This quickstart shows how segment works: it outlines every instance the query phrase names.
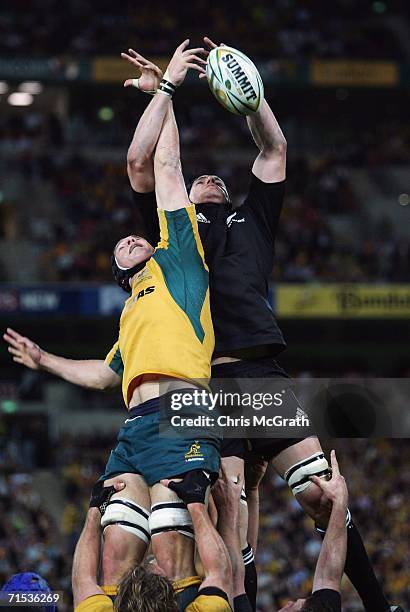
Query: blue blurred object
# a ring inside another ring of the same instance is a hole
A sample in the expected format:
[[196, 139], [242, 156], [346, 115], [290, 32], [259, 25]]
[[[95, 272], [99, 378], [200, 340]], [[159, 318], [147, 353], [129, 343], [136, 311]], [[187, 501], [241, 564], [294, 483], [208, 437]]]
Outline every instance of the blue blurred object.
[[[39, 591], [48, 593], [52, 592], [46, 580], [36, 573], [30, 572], [25, 572], [23, 573], [15, 574], [4, 584], [1, 590], [3, 592], [35, 592]], [[38, 607], [39, 612], [42, 610], [45, 612], [56, 612], [57, 610], [56, 606], [53, 605], [49, 606]]]

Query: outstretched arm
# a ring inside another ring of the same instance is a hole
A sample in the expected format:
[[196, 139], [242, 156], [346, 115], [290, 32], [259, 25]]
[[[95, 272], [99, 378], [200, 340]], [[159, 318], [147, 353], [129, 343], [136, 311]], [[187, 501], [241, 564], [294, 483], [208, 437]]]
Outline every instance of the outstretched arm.
[[[154, 162], [155, 188], [158, 208], [171, 211], [185, 207], [189, 202], [181, 168], [179, 134], [172, 105], [172, 99], [159, 91], [155, 97], [160, 96], [167, 99], [162, 103], [167, 104], [167, 112], [155, 151]], [[192, 68], [203, 74], [204, 70], [202, 64], [207, 63], [203, 59], [194, 54], [190, 50], [184, 51], [189, 41], [188, 40], [181, 44], [177, 49], [167, 69], [166, 74], [169, 80], [176, 86], [182, 84], [189, 68]], [[197, 53], [205, 51], [202, 49], [194, 49]]]
[[[149, 104], [140, 119], [135, 130], [134, 135], [128, 150], [127, 157], [127, 170], [130, 182], [133, 190], [139, 193], [146, 193], [154, 191], [155, 184], [153, 158], [154, 151], [162, 125], [161, 121], [156, 121], [153, 115], [153, 106]], [[121, 57], [129, 62], [142, 72], [139, 81], [139, 87], [144, 91], [156, 91], [158, 88], [163, 75], [159, 67], [152, 63], [132, 49], [128, 49], [128, 53], [122, 53]], [[133, 79], [127, 79], [124, 84], [125, 87], [132, 85]]]
[[283, 181], [286, 177], [286, 151], [287, 143], [279, 125], [268, 103], [264, 100], [259, 110], [254, 114], [247, 116], [247, 122], [253, 138], [260, 152], [255, 161], [252, 169], [255, 176], [265, 183], [273, 183]]
[[[265, 99], [257, 112], [251, 115], [247, 116], [247, 122], [253, 138], [260, 152], [253, 165], [253, 172], [257, 178], [266, 183], [273, 183], [283, 181], [286, 176], [286, 149], [287, 145], [286, 140], [276, 119]], [[219, 46], [207, 37], [204, 37], [205, 44], [211, 49]]]
[[8, 350], [13, 356], [14, 361], [31, 369], [36, 370], [43, 370], [51, 373], [71, 383], [79, 385], [83, 387], [101, 390], [107, 390], [115, 387], [121, 384], [121, 377], [117, 374], [102, 360], [76, 360], [68, 359], [46, 352], [39, 346], [28, 338], [21, 335], [9, 327], [3, 336], [4, 340], [9, 344]]
[[[127, 170], [131, 185], [135, 192], [145, 193], [154, 191], [155, 182], [153, 156], [165, 115], [163, 114], [164, 102], [160, 103], [149, 104], [137, 125], [127, 156]], [[168, 67], [167, 78], [176, 86], [181, 84], [189, 67], [201, 71], [200, 64], [205, 62], [196, 54], [203, 52], [202, 48], [187, 49], [189, 42], [188, 38], [177, 49]], [[139, 87], [146, 91], [158, 89], [162, 76], [161, 70], [154, 64], [130, 48], [128, 54], [122, 52], [121, 56], [135, 66], [142, 72], [139, 81]], [[131, 84], [133, 80], [129, 79], [124, 83], [125, 87]], [[185, 69], [181, 64], [182, 59], [186, 64]], [[163, 93], [158, 95], [163, 98]]]

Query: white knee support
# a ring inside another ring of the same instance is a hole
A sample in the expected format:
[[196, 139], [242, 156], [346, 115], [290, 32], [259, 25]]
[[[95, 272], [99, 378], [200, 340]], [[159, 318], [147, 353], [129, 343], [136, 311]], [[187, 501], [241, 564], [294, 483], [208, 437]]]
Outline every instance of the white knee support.
[[287, 470], [284, 476], [294, 495], [303, 492], [311, 483], [310, 476], [314, 475], [325, 478], [331, 474], [328, 463], [322, 452], [318, 452], [313, 455], [295, 464]]
[[105, 512], [101, 519], [101, 525], [103, 530], [110, 525], [116, 525], [140, 538], [146, 544], [150, 542], [149, 520], [150, 512], [129, 499], [121, 498], [110, 499]]
[[151, 514], [149, 518], [149, 525], [151, 536], [153, 537], [169, 531], [176, 531], [190, 538], [194, 538], [194, 534], [192, 520], [189, 512], [185, 504], [181, 501], [170, 501], [161, 503], [154, 504], [151, 509]]

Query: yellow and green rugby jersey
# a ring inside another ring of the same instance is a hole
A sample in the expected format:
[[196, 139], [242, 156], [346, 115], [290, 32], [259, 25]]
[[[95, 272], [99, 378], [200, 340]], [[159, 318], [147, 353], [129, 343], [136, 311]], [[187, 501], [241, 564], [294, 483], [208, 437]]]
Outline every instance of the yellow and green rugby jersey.
[[[185, 608], [185, 612], [233, 612], [228, 602], [225, 598], [215, 595], [201, 595], [200, 591], [195, 600]], [[93, 595], [84, 600], [75, 608], [75, 612], [114, 612], [114, 604], [108, 596], [100, 594], [102, 595]]]
[[125, 403], [129, 404], [133, 392], [145, 374], [161, 375], [206, 384], [210, 377], [210, 363], [214, 346], [214, 338], [209, 301], [208, 270], [205, 263], [203, 250], [198, 231], [195, 206], [191, 205], [175, 211], [158, 210], [161, 239], [152, 257], [133, 280], [131, 297], [126, 301], [120, 320], [119, 339], [106, 357], [106, 362], [114, 371], [123, 376], [122, 386]]

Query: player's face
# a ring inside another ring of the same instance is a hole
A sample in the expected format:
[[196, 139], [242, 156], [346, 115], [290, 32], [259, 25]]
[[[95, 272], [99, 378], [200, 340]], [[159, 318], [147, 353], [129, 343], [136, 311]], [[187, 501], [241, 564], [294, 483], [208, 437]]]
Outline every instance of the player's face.
[[292, 602], [288, 602], [286, 606], [282, 608], [279, 612], [298, 612], [302, 609], [304, 604], [306, 600], [304, 599], [299, 599], [295, 602], [291, 601]]
[[114, 254], [118, 265], [122, 268], [128, 269], [145, 261], [151, 257], [154, 251], [153, 247], [143, 238], [133, 235], [131, 235], [122, 239], [118, 242], [114, 250]]
[[190, 200], [196, 204], [215, 203], [226, 203], [227, 199], [226, 195], [227, 191], [225, 184], [218, 176], [212, 175], [204, 175], [199, 177], [193, 182], [189, 196]]

